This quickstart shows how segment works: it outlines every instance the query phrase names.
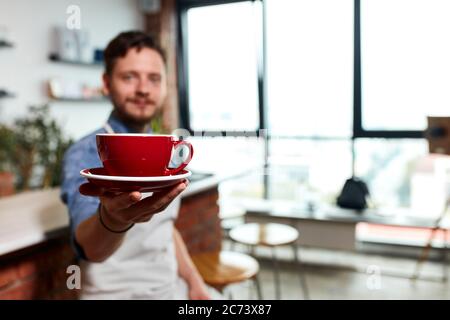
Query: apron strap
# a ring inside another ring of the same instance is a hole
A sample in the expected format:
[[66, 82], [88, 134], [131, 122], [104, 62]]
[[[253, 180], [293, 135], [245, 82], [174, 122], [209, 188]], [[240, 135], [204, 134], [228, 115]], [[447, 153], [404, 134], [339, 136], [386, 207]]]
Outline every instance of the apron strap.
[[114, 134], [115, 133], [111, 126], [110, 127], [109, 123], [105, 122], [107, 123], [104, 123], [103, 127], [106, 131], [106, 132], [110, 134]]

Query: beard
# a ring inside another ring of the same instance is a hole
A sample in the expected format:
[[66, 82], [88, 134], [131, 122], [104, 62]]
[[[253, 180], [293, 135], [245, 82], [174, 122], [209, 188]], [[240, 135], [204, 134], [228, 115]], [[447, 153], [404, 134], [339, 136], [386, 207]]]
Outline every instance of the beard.
[[[136, 97], [126, 98], [123, 103], [120, 102], [111, 95], [111, 101], [114, 107], [113, 114], [124, 122], [131, 127], [143, 127], [150, 124], [153, 119], [159, 115], [161, 107], [160, 109], [154, 100], [145, 97]], [[144, 104], [144, 112], [138, 109], [134, 109], [137, 111], [135, 113], [129, 112], [130, 108], [127, 108], [127, 104], [132, 104], [131, 108], [136, 108], [135, 105], [136, 103], [140, 103]], [[153, 112], [147, 111], [147, 109], [153, 110]]]

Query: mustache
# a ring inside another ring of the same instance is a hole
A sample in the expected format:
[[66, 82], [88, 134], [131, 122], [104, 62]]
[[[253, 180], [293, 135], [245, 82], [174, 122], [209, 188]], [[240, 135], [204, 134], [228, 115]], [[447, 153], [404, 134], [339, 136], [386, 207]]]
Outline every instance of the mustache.
[[126, 101], [127, 102], [136, 103], [140, 103], [151, 104], [155, 105], [156, 103], [155, 101], [149, 98], [143, 97], [135, 97], [131, 98], [127, 98]]

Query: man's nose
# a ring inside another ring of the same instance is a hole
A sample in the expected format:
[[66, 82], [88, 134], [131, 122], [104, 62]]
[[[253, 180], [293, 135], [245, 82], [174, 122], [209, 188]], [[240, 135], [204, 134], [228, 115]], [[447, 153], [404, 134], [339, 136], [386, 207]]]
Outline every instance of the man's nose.
[[136, 93], [140, 95], [148, 95], [150, 92], [148, 81], [140, 80], [136, 89]]

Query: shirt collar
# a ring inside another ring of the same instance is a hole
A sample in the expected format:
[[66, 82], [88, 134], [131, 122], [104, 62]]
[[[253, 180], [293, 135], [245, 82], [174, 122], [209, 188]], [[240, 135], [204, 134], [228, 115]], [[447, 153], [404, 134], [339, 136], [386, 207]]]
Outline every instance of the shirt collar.
[[[107, 121], [107, 122], [111, 127], [115, 133], [134, 133], [134, 131], [127, 126], [124, 122], [117, 117], [111, 112], [111, 113]], [[148, 134], [153, 133], [151, 128], [149, 128], [149, 130], [147, 132]]]

